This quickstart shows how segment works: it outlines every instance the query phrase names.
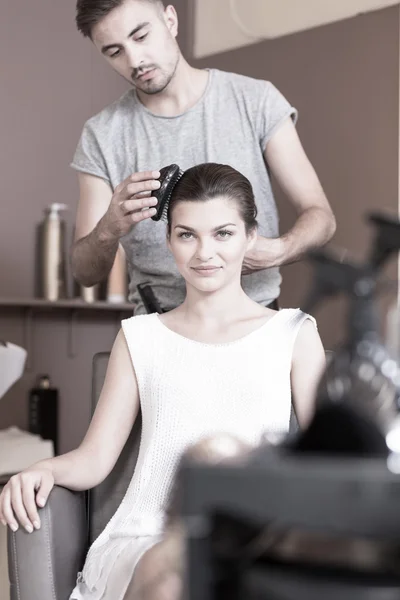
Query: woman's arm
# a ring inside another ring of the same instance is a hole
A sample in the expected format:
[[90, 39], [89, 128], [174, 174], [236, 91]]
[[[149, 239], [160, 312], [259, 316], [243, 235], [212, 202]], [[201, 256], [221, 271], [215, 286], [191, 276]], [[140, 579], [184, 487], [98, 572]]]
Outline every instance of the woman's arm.
[[44, 507], [52, 487], [56, 484], [75, 490], [86, 490], [99, 484], [111, 471], [127, 439], [139, 410], [139, 396], [136, 378], [123, 332], [120, 331], [114, 343], [110, 357], [105, 380], [96, 410], [84, 440], [76, 450], [52, 459], [38, 462], [31, 467], [12, 477], [0, 493], [0, 522], [16, 531], [19, 523], [30, 533], [35, 529], [40, 528], [40, 518], [36, 506]]
[[324, 349], [320, 337], [316, 328], [309, 318], [302, 325], [298, 333], [295, 343], [292, 360], [291, 381], [293, 399], [294, 407], [297, 419], [301, 428], [305, 428], [310, 421], [314, 412], [317, 389], [322, 376], [326, 367], [326, 359]]
[[36, 464], [35, 469], [39, 466], [51, 470], [56, 484], [75, 490], [85, 490], [95, 486], [105, 479], [112, 469], [116, 462], [129, 435], [139, 410], [139, 393], [135, 374], [124, 334], [120, 330], [113, 345], [103, 386], [97, 406], [88, 430], [81, 444], [76, 450], [52, 459]]

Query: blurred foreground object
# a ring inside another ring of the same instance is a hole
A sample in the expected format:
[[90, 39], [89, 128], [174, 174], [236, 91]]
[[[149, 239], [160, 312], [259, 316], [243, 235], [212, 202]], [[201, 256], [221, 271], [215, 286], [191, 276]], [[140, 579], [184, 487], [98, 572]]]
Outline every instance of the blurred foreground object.
[[315, 416], [309, 428], [296, 442], [297, 449], [302, 450], [356, 455], [387, 456], [391, 450], [400, 449], [399, 401], [400, 395], [400, 369], [396, 358], [386, 347], [379, 333], [380, 326], [376, 304], [380, 274], [385, 263], [400, 250], [400, 221], [381, 214], [371, 214], [368, 218], [375, 228], [374, 235], [367, 260], [361, 264], [342, 261], [325, 251], [314, 252], [309, 256], [314, 268], [314, 283], [304, 307], [305, 312], [313, 312], [317, 305], [328, 297], [341, 293], [345, 294], [349, 299], [346, 339], [333, 353], [319, 391]]

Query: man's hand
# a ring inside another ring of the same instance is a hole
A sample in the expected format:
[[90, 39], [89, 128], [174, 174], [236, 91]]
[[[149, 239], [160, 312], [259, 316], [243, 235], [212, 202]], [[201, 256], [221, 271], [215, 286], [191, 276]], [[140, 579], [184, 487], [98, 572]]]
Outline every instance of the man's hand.
[[109, 206], [105, 214], [101, 220], [101, 230], [105, 235], [114, 239], [118, 239], [127, 234], [131, 229], [134, 224], [153, 216], [156, 212], [157, 199], [151, 196], [152, 192], [160, 187], [160, 183], [158, 179], [161, 174], [157, 171], [147, 171], [133, 174], [126, 179], [116, 187]]
[[[264, 153], [265, 162], [269, 167], [279, 186], [293, 206], [297, 214], [297, 220], [289, 231], [282, 235], [281, 240], [268, 240], [272, 245], [272, 249], [265, 248], [265, 267], [291, 263], [301, 259], [308, 251], [323, 246], [332, 238], [336, 228], [335, 218], [317, 175], [304, 150], [292, 121], [289, 117], [278, 129], [267, 144]], [[280, 258], [278, 249], [280, 242], [284, 249]], [[278, 255], [278, 259], [273, 258], [275, 250]], [[272, 257], [268, 259], [271, 251]]]
[[247, 274], [272, 267], [280, 266], [284, 261], [284, 243], [282, 238], [266, 238], [262, 236], [258, 236], [255, 246], [245, 255], [242, 270], [242, 274]]

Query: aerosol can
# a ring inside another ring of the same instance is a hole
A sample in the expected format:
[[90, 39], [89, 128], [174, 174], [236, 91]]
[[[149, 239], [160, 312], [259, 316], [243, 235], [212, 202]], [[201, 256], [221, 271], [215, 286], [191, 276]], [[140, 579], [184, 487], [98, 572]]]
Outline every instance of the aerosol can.
[[40, 268], [40, 296], [52, 302], [67, 296], [66, 270], [65, 235], [65, 223], [60, 216], [60, 212], [67, 209], [67, 205], [58, 203], [53, 203], [45, 210], [45, 217], [40, 226], [40, 250], [39, 254]]

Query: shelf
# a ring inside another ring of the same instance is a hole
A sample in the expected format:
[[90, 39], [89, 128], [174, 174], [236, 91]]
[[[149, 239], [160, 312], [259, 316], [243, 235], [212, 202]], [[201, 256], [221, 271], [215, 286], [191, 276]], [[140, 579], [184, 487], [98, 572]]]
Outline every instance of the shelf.
[[111, 303], [104, 301], [97, 301], [92, 303], [86, 302], [78, 298], [57, 300], [56, 302], [38, 298], [19, 298], [0, 298], [0, 307], [11, 308], [42, 309], [60, 309], [83, 310], [96, 310], [120, 312], [133, 312], [133, 305], [130, 303]]
[[59, 311], [66, 311], [69, 313], [68, 346], [67, 354], [70, 358], [74, 358], [77, 354], [76, 349], [76, 337], [75, 332], [77, 319], [79, 313], [93, 313], [99, 311], [111, 315], [115, 315], [117, 330], [119, 329], [122, 316], [133, 315], [133, 304], [127, 302], [123, 303], [111, 303], [104, 301], [86, 302], [80, 298], [65, 299], [54, 301], [38, 298], [9, 297], [3, 298], [0, 297], [0, 314], [2, 309], [13, 310], [22, 310], [24, 319], [23, 344], [28, 353], [26, 369], [30, 371], [32, 367], [33, 330], [32, 323], [35, 313], [45, 313]]

